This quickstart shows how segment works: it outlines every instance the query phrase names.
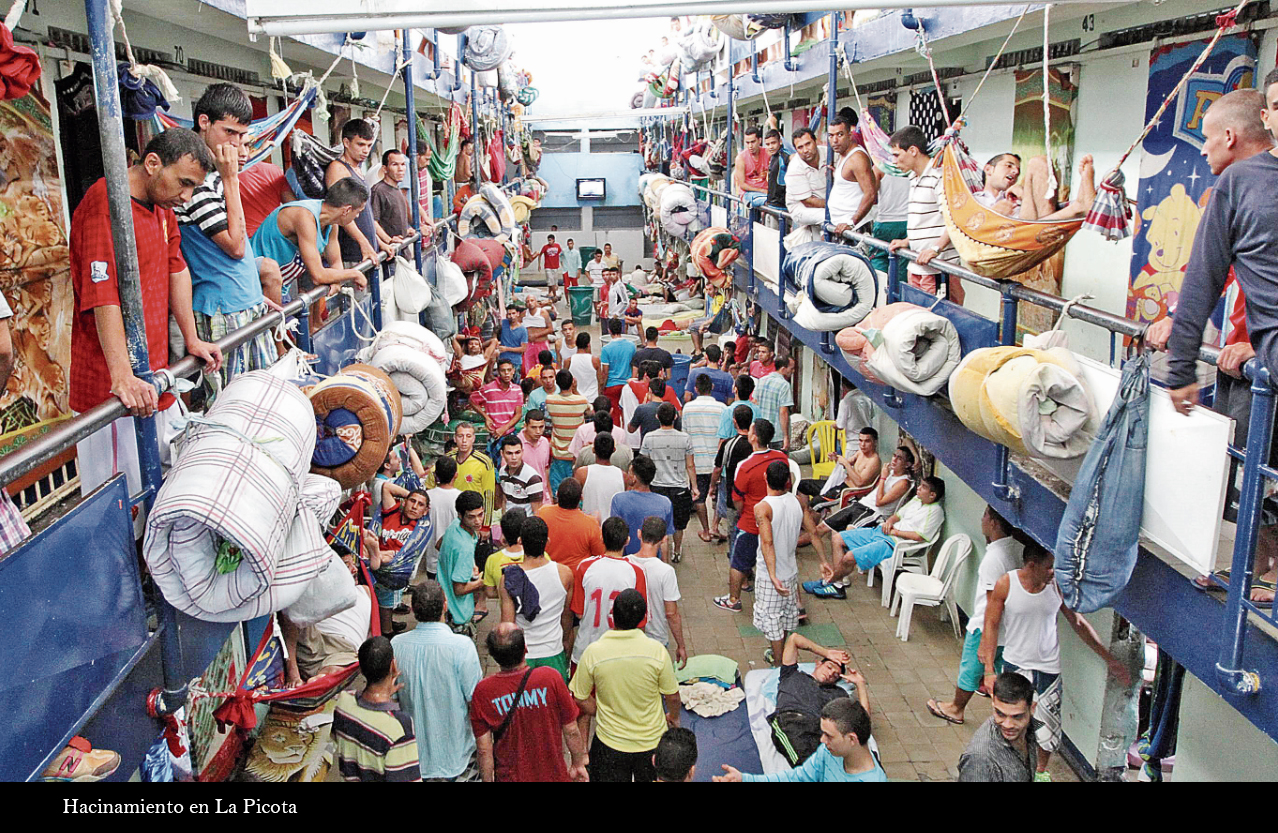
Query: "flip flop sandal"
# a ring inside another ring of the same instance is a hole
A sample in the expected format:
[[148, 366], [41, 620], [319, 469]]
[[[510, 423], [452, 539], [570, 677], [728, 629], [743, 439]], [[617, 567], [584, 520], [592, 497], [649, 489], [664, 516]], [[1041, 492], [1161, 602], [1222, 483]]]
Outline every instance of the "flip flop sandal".
[[715, 536], [703, 531], [698, 533], [698, 537], [705, 543], [711, 543], [715, 540]]
[[476, 612], [470, 621], [471, 625], [476, 625], [483, 621], [489, 614], [489, 611], [485, 610], [485, 611]]
[[954, 718], [946, 714], [936, 707], [933, 700], [929, 700], [926, 704], [927, 710], [934, 716], [954, 725], [963, 725], [964, 720]]

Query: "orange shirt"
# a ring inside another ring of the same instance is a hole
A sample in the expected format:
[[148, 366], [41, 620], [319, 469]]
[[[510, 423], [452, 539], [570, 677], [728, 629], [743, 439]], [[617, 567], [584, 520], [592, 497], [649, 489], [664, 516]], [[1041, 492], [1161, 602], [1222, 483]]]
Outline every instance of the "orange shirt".
[[603, 555], [605, 551], [599, 522], [579, 509], [565, 510], [556, 505], [546, 505], [537, 512], [538, 517], [545, 521], [549, 529], [549, 536], [546, 548], [547, 555], [554, 561], [565, 565], [574, 570], [581, 561], [592, 556]]

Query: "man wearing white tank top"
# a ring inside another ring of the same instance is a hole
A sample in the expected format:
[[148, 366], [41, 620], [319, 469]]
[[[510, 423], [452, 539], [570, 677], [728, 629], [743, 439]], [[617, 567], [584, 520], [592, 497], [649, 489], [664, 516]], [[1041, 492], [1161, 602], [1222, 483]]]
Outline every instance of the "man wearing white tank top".
[[625, 478], [622, 469], [612, 464], [611, 459], [616, 450], [615, 438], [609, 433], [597, 434], [593, 441], [593, 450], [596, 463], [578, 468], [574, 473], [575, 479], [582, 484], [582, 511], [591, 516], [601, 523], [609, 517], [613, 497], [625, 490]]
[[566, 366], [572, 374], [577, 386], [577, 393], [584, 397], [591, 402], [599, 395], [602, 371], [600, 362], [598, 357], [591, 354], [590, 344], [591, 338], [589, 333], [581, 332], [576, 335], [576, 352], [568, 361]]
[[1105, 648], [1092, 625], [1079, 614], [1065, 607], [1054, 577], [1054, 553], [1031, 541], [1024, 547], [1024, 566], [1001, 577], [988, 597], [978, 658], [985, 669], [985, 686], [992, 691], [996, 674], [996, 650], [1003, 643], [1003, 670], [1018, 673], [1031, 681], [1037, 693], [1034, 716], [1039, 723], [1035, 734], [1039, 745], [1036, 781], [1051, 781], [1047, 769], [1051, 754], [1059, 747], [1062, 732], [1060, 664], [1057, 612], [1061, 614], [1087, 646], [1105, 661], [1111, 674], [1125, 685], [1130, 684], [1130, 675], [1126, 667]]
[[497, 587], [501, 601], [501, 621], [515, 624], [524, 631], [527, 650], [526, 661], [529, 667], [547, 666], [555, 668], [568, 681], [568, 654], [571, 650], [571, 641], [564, 638], [572, 633], [572, 612], [573, 574], [569, 567], [550, 560], [544, 551], [550, 533], [544, 520], [535, 516], [526, 519], [520, 530], [520, 538], [523, 545], [523, 560], [509, 565], [505, 570], [522, 570], [525, 585], [531, 585], [537, 592], [537, 612], [530, 611], [530, 594], [521, 593], [518, 601], [509, 588], [512, 583], [519, 589], [520, 581], [507, 582], [505, 571]]
[[836, 225], [836, 236], [849, 229], [856, 230], [867, 221], [877, 199], [878, 184], [868, 154], [853, 135], [854, 122], [845, 115], [840, 114], [831, 121], [828, 136], [830, 146], [838, 158], [835, 165], [829, 200], [830, 221]]
[[768, 494], [753, 508], [759, 531], [759, 547], [767, 572], [768, 582], [761, 575], [756, 583], [753, 623], [772, 644], [763, 657], [771, 666], [782, 653], [787, 632], [793, 631], [799, 626], [800, 612], [798, 600], [798, 567], [795, 553], [803, 518], [803, 511], [797, 499], [789, 490], [791, 476], [789, 466], [780, 460], [769, 463], [765, 473]]

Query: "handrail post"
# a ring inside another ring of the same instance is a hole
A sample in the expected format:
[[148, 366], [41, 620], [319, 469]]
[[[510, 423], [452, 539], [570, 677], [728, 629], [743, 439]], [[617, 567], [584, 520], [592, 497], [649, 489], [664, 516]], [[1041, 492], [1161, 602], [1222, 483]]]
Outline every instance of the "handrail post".
[[[900, 273], [902, 258], [893, 251], [888, 252], [888, 278], [887, 301], [888, 305], [900, 301]], [[885, 404], [892, 408], [902, 407], [903, 401], [896, 389], [889, 387], [888, 392], [885, 397]]]
[[479, 148], [478, 115], [477, 74], [473, 68], [470, 71], [470, 99], [472, 115], [472, 183], [475, 195], [479, 193], [481, 185], [481, 180]]
[[[413, 229], [421, 230], [421, 194], [419, 173], [417, 167], [418, 138], [417, 133], [417, 114], [415, 110], [415, 93], [412, 76], [412, 55], [410, 47], [409, 30], [405, 28], [402, 32], [402, 59], [405, 67], [402, 72], [405, 94], [408, 125], [408, 160], [411, 221]], [[414, 244], [414, 260], [419, 273], [422, 269], [422, 243], [420, 237]], [[374, 319], [379, 330], [382, 325], [380, 318], [380, 289], [375, 298], [378, 304]], [[438, 58], [438, 47], [434, 53]]]
[[793, 59], [791, 55], [790, 40], [791, 31], [789, 21], [784, 25], [783, 34], [784, 64], [785, 71], [793, 72], [797, 69], [794, 64]]
[[755, 266], [755, 226], [760, 213], [756, 206], [752, 205], [748, 207], [748, 238], [750, 251], [748, 284], [753, 292]]
[[[1020, 489], [1010, 483], [1011, 466], [1009, 449], [1004, 444], [996, 444], [996, 479], [992, 484], [996, 495], [1005, 501], [1014, 502], [1019, 501]], [[1011, 282], [1005, 282], [1000, 290], [1001, 310], [1000, 343], [1005, 346], [1014, 346], [1016, 342], [1018, 303], [1009, 293]]]
[[731, 193], [733, 189], [734, 133], [735, 110], [736, 106], [735, 97], [735, 82], [730, 54], [727, 81], [727, 124], [726, 151], [724, 188], [725, 192]]
[[[132, 199], [126, 162], [127, 152], [124, 141], [113, 35], [106, 0], [85, 0], [86, 17], [92, 45], [92, 58], [99, 131], [107, 190], [119, 297], [127, 346], [134, 375], [152, 382], [140, 280], [140, 268], [133, 223]], [[138, 458], [145, 502], [154, 499], [162, 481], [156, 421], [154, 415], [134, 420]], [[176, 617], [170, 605], [162, 604], [161, 612], [166, 633], [161, 642], [164, 689], [180, 693], [184, 688], [181, 645], [177, 637]]]
[[[831, 175], [828, 179], [825, 200], [825, 223], [831, 223], [831, 218], [829, 202], [835, 177], [840, 173], [833, 169], [835, 162], [834, 150], [828, 139], [832, 123], [837, 113], [837, 53], [838, 31], [838, 12], [831, 12], [829, 17], [830, 21], [828, 83], [827, 108], [827, 163], [831, 168]], [[823, 236], [829, 239], [829, 234], [823, 229]]]
[[1226, 690], [1235, 694], [1255, 694], [1261, 690], [1261, 680], [1258, 672], [1245, 670], [1242, 666], [1246, 637], [1248, 611], [1243, 602], [1249, 597], [1253, 576], [1253, 554], [1258, 543], [1261, 505], [1264, 483], [1261, 467], [1272, 439], [1276, 406], [1275, 395], [1268, 370], [1253, 358], [1246, 366], [1251, 379], [1252, 402], [1238, 513], [1237, 531], [1233, 551], [1225, 617], [1226, 632], [1223, 636], [1220, 658], [1216, 666], [1218, 680]]

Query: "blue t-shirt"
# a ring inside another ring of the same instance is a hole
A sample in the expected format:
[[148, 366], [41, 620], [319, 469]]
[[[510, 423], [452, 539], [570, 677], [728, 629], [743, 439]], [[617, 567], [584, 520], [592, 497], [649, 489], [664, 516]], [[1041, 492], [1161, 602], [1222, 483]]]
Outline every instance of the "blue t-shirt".
[[852, 782], [887, 782], [887, 775], [876, 759], [875, 768], [862, 773], [850, 774], [845, 771], [843, 760], [832, 755], [825, 744], [821, 744], [818, 748], [800, 767], [768, 775], [741, 774], [743, 782], [808, 782], [829, 783]]
[[734, 380], [730, 374], [720, 369], [703, 366], [690, 371], [686, 384], [685, 391], [692, 393], [693, 397], [697, 396], [696, 389], [696, 380], [702, 375], [707, 375], [711, 378], [713, 385], [711, 395], [717, 400], [726, 405], [731, 399], [733, 395]]
[[283, 204], [271, 212], [263, 221], [251, 238], [252, 248], [256, 256], [271, 258], [282, 268], [299, 256], [298, 247], [278, 229], [278, 216], [281, 211], [288, 208], [299, 207], [305, 208], [314, 215], [316, 223], [318, 249], [322, 253], [328, 242], [333, 227], [322, 228], [320, 222], [322, 200], [302, 200], [296, 202]]
[[752, 414], [752, 422], [758, 412], [753, 402], [748, 401], [738, 401], [729, 403], [721, 418], [719, 427], [718, 436], [721, 439], [729, 439], [737, 433], [734, 421], [733, 413], [738, 405], [745, 405], [749, 407]]
[[[500, 345], [506, 347], [519, 347], [529, 342], [527, 330], [524, 326], [512, 328], [509, 320], [502, 320], [499, 336]], [[522, 367], [523, 354], [506, 351], [499, 353], [498, 361], [509, 359], [517, 368]]]
[[194, 310], [210, 316], [220, 313], [233, 313], [248, 310], [264, 301], [254, 251], [250, 241], [246, 241], [245, 254], [237, 260], [228, 255], [195, 224], [182, 226], [181, 250], [190, 270], [192, 286], [192, 306]]
[[627, 555], [637, 554], [641, 545], [639, 535], [641, 526], [645, 519], [652, 516], [662, 517], [666, 524], [667, 534], [673, 534], [675, 530], [672, 504], [667, 497], [651, 492], [627, 491], [614, 495], [610, 509], [610, 516], [622, 518], [627, 524], [630, 530], [630, 539], [623, 552]]
[[638, 345], [626, 338], [615, 338], [603, 347], [600, 357], [601, 363], [608, 365], [609, 371], [604, 387], [609, 387], [625, 384], [631, 377], [631, 362]]

